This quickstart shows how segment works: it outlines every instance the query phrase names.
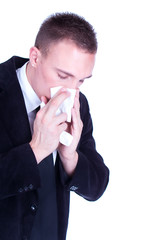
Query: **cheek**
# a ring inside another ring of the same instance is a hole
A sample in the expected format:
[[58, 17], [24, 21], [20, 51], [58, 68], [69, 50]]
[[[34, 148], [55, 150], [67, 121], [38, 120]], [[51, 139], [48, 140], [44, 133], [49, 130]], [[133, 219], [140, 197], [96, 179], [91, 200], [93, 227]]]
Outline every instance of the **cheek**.
[[56, 74], [53, 72], [49, 70], [45, 69], [44, 68], [41, 72], [41, 78], [43, 82], [43, 84], [49, 87], [50, 87], [55, 84], [56, 80]]
[[52, 74], [51, 74], [47, 71], [43, 69], [40, 69], [40, 70], [37, 76], [38, 78], [38, 82], [37, 80], [38, 87], [40, 91], [41, 95], [42, 97], [42, 95], [48, 97], [46, 98], [50, 99], [50, 89], [53, 85], [54, 82]]

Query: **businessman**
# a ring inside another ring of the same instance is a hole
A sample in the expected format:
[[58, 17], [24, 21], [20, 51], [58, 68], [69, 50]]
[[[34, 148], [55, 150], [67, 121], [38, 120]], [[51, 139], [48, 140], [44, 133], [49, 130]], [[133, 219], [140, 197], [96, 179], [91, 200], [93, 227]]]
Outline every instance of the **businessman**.
[[[97, 50], [97, 42], [96, 35], [93, 28], [84, 18], [72, 13], [58, 13], [52, 15], [43, 22], [37, 35], [34, 46], [30, 50], [29, 59], [14, 56], [4, 63], [0, 64], [0, 240], [65, 240], [68, 222], [70, 191], [73, 191], [89, 201], [94, 201], [101, 197], [105, 190], [109, 180], [109, 169], [105, 165], [101, 156], [96, 150], [95, 145], [95, 141], [92, 135], [92, 122], [86, 97], [79, 90], [79, 88], [87, 78], [91, 77], [95, 62], [95, 58]], [[67, 123], [67, 113], [56, 114], [59, 107], [70, 95], [68, 88], [76, 90], [73, 107], [71, 113], [71, 122]], [[70, 133], [73, 137], [71, 144], [66, 146], [60, 142], [60, 137], [63, 131]], [[50, 88], [61, 86], [60, 90], [51, 99]], [[44, 103], [44, 108], [39, 108], [42, 102]]]

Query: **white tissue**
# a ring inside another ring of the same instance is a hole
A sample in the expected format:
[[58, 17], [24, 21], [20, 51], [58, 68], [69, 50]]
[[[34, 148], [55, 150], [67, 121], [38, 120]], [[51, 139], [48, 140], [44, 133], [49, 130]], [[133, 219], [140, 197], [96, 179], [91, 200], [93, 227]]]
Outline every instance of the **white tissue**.
[[60, 136], [60, 143], [61, 143], [66, 146], [70, 146], [71, 142], [72, 144], [73, 136], [71, 134], [65, 131], [63, 131]]
[[[76, 94], [76, 90], [75, 89], [71, 89], [67, 88], [67, 91], [70, 92], [70, 96], [66, 99], [65, 100], [59, 107], [56, 113], [56, 115], [59, 115], [61, 113], [67, 113], [67, 122], [71, 122], [71, 109], [73, 108], [75, 95]], [[51, 93], [51, 97], [52, 97], [63, 87], [61, 86], [57, 87], [55, 87], [50, 89]]]
[[[68, 91], [70, 92], [70, 96], [66, 99], [64, 101], [59, 107], [57, 110], [56, 115], [59, 115], [61, 113], [67, 113], [67, 122], [71, 122], [71, 111], [73, 107], [74, 103], [74, 99], [75, 97], [76, 91], [75, 89], [71, 89], [67, 88], [67, 92]], [[60, 141], [63, 145], [68, 146], [70, 145], [73, 139], [73, 136], [67, 132], [65, 131], [63, 131], [60, 136]], [[51, 98], [63, 87], [61, 86], [57, 87], [55, 87], [50, 89], [51, 93]]]

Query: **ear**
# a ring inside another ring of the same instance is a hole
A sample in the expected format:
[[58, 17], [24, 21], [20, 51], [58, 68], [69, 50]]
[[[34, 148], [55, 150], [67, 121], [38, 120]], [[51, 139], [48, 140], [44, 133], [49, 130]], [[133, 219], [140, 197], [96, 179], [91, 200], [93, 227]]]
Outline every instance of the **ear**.
[[33, 66], [31, 67], [36, 67], [38, 62], [39, 62], [41, 54], [39, 50], [35, 47], [32, 47], [30, 50], [29, 56], [31, 65]]

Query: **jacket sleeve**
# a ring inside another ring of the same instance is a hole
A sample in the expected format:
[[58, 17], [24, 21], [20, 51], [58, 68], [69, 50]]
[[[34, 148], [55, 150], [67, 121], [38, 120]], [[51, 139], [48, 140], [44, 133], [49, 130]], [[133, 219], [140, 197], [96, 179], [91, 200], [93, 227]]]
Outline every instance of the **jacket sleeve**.
[[4, 199], [15, 195], [21, 194], [25, 192], [31, 191], [37, 188], [40, 184], [40, 180], [39, 173], [35, 157], [31, 149], [29, 144], [28, 143], [11, 149], [6, 152], [0, 153], [0, 199]]
[[[73, 191], [84, 198], [90, 201], [94, 201], [98, 199], [102, 195], [106, 188], [109, 181], [109, 170], [105, 164], [100, 154], [96, 150], [95, 141], [92, 135], [93, 129], [92, 121], [87, 100], [84, 95], [80, 94], [80, 106], [81, 118], [83, 122], [83, 129], [80, 141], [77, 150], [79, 158], [78, 159], [78, 163], [76, 169], [72, 178], [68, 179], [65, 175], [65, 173], [61, 174], [61, 178], [64, 185], [68, 191]], [[63, 172], [61, 168], [61, 173]]]

